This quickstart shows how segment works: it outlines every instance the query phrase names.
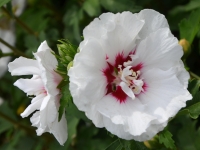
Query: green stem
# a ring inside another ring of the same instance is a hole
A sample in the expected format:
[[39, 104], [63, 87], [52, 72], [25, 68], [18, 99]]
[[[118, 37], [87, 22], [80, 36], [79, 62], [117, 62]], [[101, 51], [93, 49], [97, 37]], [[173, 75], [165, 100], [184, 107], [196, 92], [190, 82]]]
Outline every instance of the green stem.
[[28, 127], [22, 124], [20, 124], [20, 123], [5, 115], [4, 113], [0, 112], [0, 117], [13, 124], [15, 127], [25, 130], [27, 133], [34, 134], [35, 132], [33, 129], [33, 128]]
[[[32, 136], [35, 135], [35, 129], [32, 127], [31, 127], [21, 124], [18, 122], [14, 120], [8, 116], [1, 112], [0, 113], [0, 117], [13, 124], [15, 127], [23, 130], [27, 133]], [[46, 141], [51, 142], [53, 140], [52, 136], [48, 135], [42, 135], [42, 137], [44, 137]]]
[[24, 56], [22, 57], [27, 57], [28, 58], [24, 53], [12, 46], [1, 38], [0, 39], [1, 44], [2, 43], [11, 49], [15, 55]]
[[17, 17], [14, 15], [13, 14], [11, 15], [7, 9], [3, 6], [1, 8], [9, 17], [14, 19], [17, 23], [29, 33], [37, 37], [38, 37], [38, 34], [31, 29], [23, 22]]
[[200, 77], [194, 73], [190, 71], [189, 74], [190, 72], [191, 77], [195, 78], [199, 80], [200, 80]]
[[10, 56], [14, 55], [14, 53], [10, 52], [12, 53], [2, 53], [0, 54], [0, 58]]

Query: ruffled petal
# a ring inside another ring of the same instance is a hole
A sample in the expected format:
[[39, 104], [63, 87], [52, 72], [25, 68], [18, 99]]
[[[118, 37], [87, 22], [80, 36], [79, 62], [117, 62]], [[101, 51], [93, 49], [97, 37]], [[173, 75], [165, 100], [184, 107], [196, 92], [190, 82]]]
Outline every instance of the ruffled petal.
[[51, 126], [51, 125], [56, 119], [58, 113], [55, 103], [56, 98], [49, 95], [47, 95], [44, 99], [41, 105], [40, 112], [40, 120], [41, 128], [45, 128], [46, 127]]
[[136, 49], [136, 53], [138, 56], [138, 58], [134, 61], [136, 65], [140, 63], [143, 64], [143, 69], [158, 68], [165, 70], [166, 70], [176, 65], [178, 61], [179, 61], [183, 54], [182, 48], [181, 47], [178, 43], [178, 39], [173, 36], [168, 28], [162, 28], [164, 29], [160, 29], [155, 32], [150, 34], [146, 39], [141, 41]]
[[40, 72], [39, 66], [36, 60], [29, 59], [22, 57], [20, 57], [16, 59], [12, 62], [11, 62], [8, 64], [9, 72], [11, 72], [12, 75], [40, 75], [41, 71]]
[[[156, 117], [152, 116], [145, 112], [145, 105], [144, 105], [141, 103], [140, 103], [139, 99], [135, 98], [134, 102], [133, 100], [129, 98], [126, 102], [122, 103], [121, 103], [115, 99], [115, 98], [110, 95], [106, 96], [97, 104], [97, 109], [102, 115], [111, 120], [113, 124], [118, 125], [123, 125], [123, 129], [125, 133], [126, 132], [130, 133], [129, 138], [134, 138], [134, 136], [136, 136], [140, 135], [145, 132], [149, 125], [155, 118]], [[127, 137], [123, 137], [123, 133], [121, 136], [117, 131], [112, 131], [112, 133], [118, 136], [123, 138], [128, 139]], [[106, 128], [108, 127], [106, 126], [105, 126]]]
[[50, 126], [50, 131], [55, 137], [60, 144], [61, 145], [63, 145], [66, 141], [68, 136], [67, 127], [67, 122], [65, 116], [65, 114], [63, 114], [61, 119], [58, 123], [58, 114], [56, 120], [53, 122], [51, 128]]
[[38, 49], [38, 52], [34, 53], [34, 55], [38, 62], [39, 66], [39, 67], [41, 71], [42, 72], [41, 77], [43, 81], [46, 91], [53, 96], [57, 95], [59, 92], [58, 88], [57, 90], [57, 85], [59, 84], [62, 79], [62, 77], [58, 74], [55, 71], [57, 67], [58, 63], [54, 55], [52, 54], [53, 52], [48, 46], [45, 40], [40, 46]]
[[156, 31], [162, 28], [169, 28], [168, 22], [167, 21], [164, 15], [163, 15], [158, 12], [151, 9], [145, 9], [141, 11], [138, 14], [138, 18], [145, 21], [145, 25], [144, 23], [142, 30], [140, 30], [139, 34], [138, 34], [141, 39], [144, 39], [150, 35], [148, 34], [152, 34], [151, 33]]
[[146, 109], [145, 109], [148, 113], [152, 113], [157, 116], [159, 122], [162, 123], [175, 115], [181, 108], [186, 106], [186, 101], [192, 99], [192, 96], [182, 84], [177, 77], [175, 73], [173, 67], [172, 69], [165, 71], [158, 69], [153, 69], [146, 72], [141, 76], [145, 79], [145, 82], [148, 86], [145, 92], [139, 95], [138, 97], [141, 101], [143, 103], [147, 105]]
[[36, 95], [42, 92], [44, 88], [43, 89], [43, 84], [41, 80], [42, 79], [21, 79], [17, 80], [14, 84], [16, 86], [20, 89], [24, 91], [26, 93], [28, 94], [26, 95]]
[[33, 98], [31, 103], [25, 110], [21, 115], [23, 118], [28, 116], [36, 110], [40, 110], [41, 105], [45, 96], [47, 96], [45, 94], [41, 94], [39, 95], [34, 98]]

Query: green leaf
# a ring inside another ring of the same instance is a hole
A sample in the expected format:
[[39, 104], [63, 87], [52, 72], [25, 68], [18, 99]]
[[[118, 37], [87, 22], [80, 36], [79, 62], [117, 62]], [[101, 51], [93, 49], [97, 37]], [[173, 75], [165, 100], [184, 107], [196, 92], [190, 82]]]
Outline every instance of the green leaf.
[[199, 91], [200, 85], [200, 80], [194, 79], [190, 81], [188, 87], [188, 89], [193, 96]]
[[[199, 150], [200, 148], [200, 133], [199, 126], [196, 120], [193, 120], [186, 116], [182, 116], [185, 118], [182, 118], [181, 122], [182, 126], [178, 127], [180, 128], [176, 135], [178, 139], [177, 141], [177, 145], [179, 150]], [[198, 126], [198, 129], [197, 127]]]
[[199, 102], [195, 104], [187, 108], [187, 109], [189, 112], [191, 118], [196, 119], [197, 119], [200, 114], [200, 102]]
[[79, 121], [80, 120], [74, 117], [67, 117], [67, 120], [68, 124], [67, 122], [68, 128], [68, 138], [66, 143], [65, 145], [67, 148], [76, 136], [77, 130], [77, 128], [76, 130]]
[[169, 131], [165, 129], [166, 130], [164, 130], [159, 133], [159, 138], [158, 136], [159, 142], [160, 144], [164, 144], [166, 148], [167, 148], [175, 150], [176, 148], [174, 140], [172, 139], [172, 135]]
[[130, 0], [100, 0], [101, 5], [106, 9], [109, 11], [116, 13], [120, 12], [125, 11], [137, 12], [142, 9], [141, 7], [137, 6], [136, 5], [134, 1]]
[[105, 150], [122, 150], [123, 146], [118, 138], [117, 140], [116, 140], [109, 145]]
[[61, 119], [67, 105], [68, 105], [72, 98], [71, 99], [71, 95], [69, 89], [69, 85], [67, 84], [61, 88], [61, 92], [62, 96], [60, 100], [59, 116], [59, 122], [60, 120]]
[[186, 39], [188, 41], [190, 42], [188, 43], [192, 44], [193, 41], [200, 28], [200, 9], [198, 9], [191, 13], [188, 19], [184, 19], [180, 22], [179, 26], [180, 34], [181, 39]]
[[0, 0], [0, 7], [11, 1], [12, 0]]
[[198, 0], [191, 0], [188, 4], [180, 6], [178, 6], [172, 9], [170, 12], [171, 15], [175, 15], [179, 13], [182, 13], [194, 10], [195, 9], [200, 8], [200, 1]]
[[190, 117], [194, 119], [197, 119], [200, 114], [200, 88], [199, 90], [200, 86], [200, 80], [193, 79], [189, 84], [188, 89], [189, 91], [192, 95], [193, 96], [192, 100], [188, 101], [187, 103], [187, 107], [179, 112], [176, 116], [179, 116], [189, 114]]
[[148, 149], [142, 142], [138, 142], [133, 140], [131, 140], [130, 150], [148, 150]]
[[101, 13], [100, 5], [99, 0], [86, 0], [83, 5], [83, 9], [88, 15], [92, 17], [97, 16]]
[[69, 117], [73, 117], [84, 120], [84, 121], [89, 122], [91, 121], [85, 116], [85, 113], [79, 110], [78, 109], [72, 101], [71, 100], [68, 104], [67, 108], [66, 109], [66, 113], [67, 119]]

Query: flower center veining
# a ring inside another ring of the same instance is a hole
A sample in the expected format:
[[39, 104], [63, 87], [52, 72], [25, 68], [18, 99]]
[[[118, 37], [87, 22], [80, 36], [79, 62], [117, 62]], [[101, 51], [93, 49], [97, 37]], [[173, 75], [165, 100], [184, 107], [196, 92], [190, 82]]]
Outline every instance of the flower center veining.
[[106, 95], [109, 94], [110, 94], [115, 97], [115, 98], [121, 102], [125, 102], [128, 96], [129, 97], [133, 100], [135, 99], [136, 95], [140, 94], [140, 93], [145, 91], [144, 89], [146, 85], [145, 84], [143, 80], [143, 79], [140, 78], [142, 66], [142, 64], [140, 63], [136, 65], [132, 65], [134, 64], [133, 61], [134, 61], [132, 55], [129, 55], [126, 57], [123, 56], [123, 53], [116, 55], [115, 63], [116, 64], [112, 65], [108, 62], [108, 66], [107, 68], [103, 70], [103, 72], [107, 79], [108, 84], [107, 85], [107, 91]]

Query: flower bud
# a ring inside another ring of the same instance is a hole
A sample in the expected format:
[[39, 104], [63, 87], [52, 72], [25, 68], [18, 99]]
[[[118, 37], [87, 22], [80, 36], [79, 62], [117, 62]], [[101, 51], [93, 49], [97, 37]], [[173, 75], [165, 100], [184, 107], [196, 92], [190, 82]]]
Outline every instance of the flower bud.
[[72, 61], [68, 64], [67, 68], [67, 72], [73, 65], [73, 61]]
[[185, 39], [181, 39], [179, 42], [179, 46], [180, 44], [183, 48], [185, 54], [189, 54], [190, 52], [190, 43]]

